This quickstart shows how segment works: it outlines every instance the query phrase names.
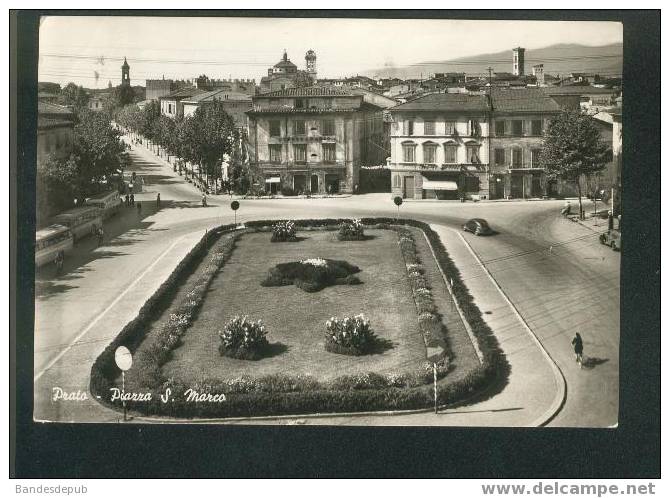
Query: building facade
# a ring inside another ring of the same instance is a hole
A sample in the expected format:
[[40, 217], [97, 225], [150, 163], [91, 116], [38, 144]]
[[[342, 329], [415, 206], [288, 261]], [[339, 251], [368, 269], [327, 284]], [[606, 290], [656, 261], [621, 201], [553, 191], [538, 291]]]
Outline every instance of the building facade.
[[162, 97], [165, 96], [178, 89], [192, 86], [190, 80], [176, 80], [161, 78], [163, 79], [147, 79], [145, 83], [146, 90], [145, 95], [145, 100], [158, 100]]
[[359, 183], [359, 170], [361, 165], [374, 164], [384, 155], [372, 141], [372, 134], [383, 134], [383, 113], [381, 107], [366, 102], [363, 95], [358, 95], [345, 89], [314, 86], [310, 87], [286, 89], [253, 97], [253, 108], [248, 112], [250, 161], [256, 186], [272, 194], [288, 188], [297, 193], [321, 193], [353, 192]]
[[513, 49], [513, 74], [516, 76], [523, 76], [525, 73], [525, 48], [518, 47]]
[[241, 93], [250, 96], [255, 95], [256, 91], [256, 81], [253, 79], [211, 79], [205, 75], [201, 75], [195, 80], [197, 88], [207, 92], [216, 91], [214, 90], [226, 91], [230, 93]]
[[390, 142], [391, 150], [391, 187], [393, 196], [417, 199], [453, 199], [475, 195], [484, 199], [488, 197], [489, 129], [488, 119], [489, 107], [486, 94], [437, 93], [427, 95], [389, 109], [392, 121]]
[[225, 110], [233, 119], [238, 128], [246, 129], [248, 121], [246, 112], [251, 109], [252, 103], [252, 97], [244, 93], [231, 92], [221, 89], [203, 93], [181, 101], [183, 108], [183, 116], [188, 117], [194, 114], [198, 107], [216, 102], [220, 102], [223, 106]]
[[489, 190], [491, 199], [540, 197], [557, 194], [560, 186], [547, 182], [545, 172], [540, 162], [540, 153], [543, 141], [543, 134], [551, 119], [561, 111], [560, 106], [540, 88], [494, 88], [490, 89], [491, 118], [490, 151], [490, 167]]
[[[302, 76], [296, 65], [288, 58], [286, 50], [284, 52], [282, 58], [279, 62], [272, 67], [268, 69], [268, 75], [261, 78], [260, 85], [260, 93], [267, 93], [297, 87], [297, 80]], [[316, 58], [313, 63], [316, 64]]]
[[38, 163], [51, 155], [61, 158], [67, 157], [71, 153], [73, 144], [74, 124], [75, 119], [74, 114], [69, 108], [62, 106], [45, 102], [38, 102], [37, 143], [37, 161]]
[[196, 96], [205, 93], [205, 92], [194, 87], [185, 87], [159, 98], [161, 114], [176, 119], [184, 116], [184, 108], [183, 101], [191, 99]]

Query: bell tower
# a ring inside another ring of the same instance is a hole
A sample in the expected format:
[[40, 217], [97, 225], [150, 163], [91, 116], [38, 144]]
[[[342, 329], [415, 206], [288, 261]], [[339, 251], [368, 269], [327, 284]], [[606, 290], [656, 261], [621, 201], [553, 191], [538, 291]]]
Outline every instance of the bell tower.
[[124, 62], [122, 66], [122, 76], [121, 85], [124, 86], [130, 86], [130, 81], [129, 72], [130, 68], [125, 57], [124, 58]]
[[310, 49], [307, 52], [305, 56], [306, 66], [306, 72], [311, 76], [314, 81], [316, 81], [317, 74], [316, 63], [316, 55], [314, 51]]

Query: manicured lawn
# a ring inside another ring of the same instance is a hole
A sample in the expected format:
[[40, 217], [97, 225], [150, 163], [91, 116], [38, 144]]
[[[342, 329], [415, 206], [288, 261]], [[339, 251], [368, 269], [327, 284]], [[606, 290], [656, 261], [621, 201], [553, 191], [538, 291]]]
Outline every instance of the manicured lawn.
[[[395, 231], [367, 229], [365, 233], [374, 237], [364, 241], [339, 242], [333, 231], [300, 231], [297, 236], [305, 238], [298, 243], [270, 243], [271, 233], [248, 233], [241, 237], [231, 257], [214, 279], [197, 319], [184, 336], [182, 345], [174, 350], [172, 359], [162, 367], [165, 375], [193, 382], [206, 378], [230, 379], [244, 375], [257, 376], [272, 374], [308, 374], [322, 381], [345, 375], [368, 372], [387, 373], [411, 370], [425, 360], [425, 348], [418, 328], [417, 317]], [[259, 284], [274, 265], [308, 258], [326, 258], [346, 261], [362, 269], [357, 275], [363, 285], [336, 285], [311, 294], [292, 285], [281, 287], [263, 287]], [[393, 347], [380, 353], [359, 357], [332, 354], [323, 349], [325, 322], [332, 316], [354, 315], [363, 312], [370, 320], [376, 335], [392, 342]], [[250, 318], [263, 320], [269, 332], [268, 338], [273, 347], [273, 355], [257, 361], [238, 360], [220, 356], [218, 331], [227, 320], [238, 314], [248, 314]]]

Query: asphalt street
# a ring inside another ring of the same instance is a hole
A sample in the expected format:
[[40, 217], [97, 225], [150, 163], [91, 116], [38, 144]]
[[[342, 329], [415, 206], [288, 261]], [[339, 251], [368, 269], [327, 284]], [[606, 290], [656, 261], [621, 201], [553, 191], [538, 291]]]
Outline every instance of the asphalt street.
[[[510, 382], [495, 396], [454, 409], [452, 418], [425, 413], [390, 416], [324, 417], [299, 417], [253, 421], [257, 423], [300, 423], [406, 425], [528, 425], [553, 406], [549, 426], [610, 427], [618, 422], [619, 340], [619, 279], [620, 255], [599, 244], [597, 235], [607, 227], [570, 222], [559, 215], [561, 201], [509, 201], [497, 202], [407, 201], [400, 208], [400, 216], [427, 221], [453, 234], [446, 246], [458, 256], [461, 272], [472, 293], [483, 295], [482, 309], [491, 326], [504, 337], [503, 349], [519, 366], [510, 373]], [[49, 267], [36, 274], [35, 327], [35, 418], [39, 420], [96, 422], [118, 420], [118, 415], [90, 400], [66, 403], [52, 400], [53, 387], [86, 392], [91, 363], [161, 282], [205, 229], [234, 220], [228, 196], [209, 196], [209, 207], [200, 206], [201, 194], [142, 146], [132, 149], [133, 169], [145, 177], [145, 191], [135, 197], [143, 209], [125, 208], [106, 228], [106, 241], [98, 248], [93, 241], [82, 242], [67, 260], [64, 275], [57, 278]], [[304, 199], [241, 200], [238, 221], [261, 219], [382, 216], [396, 216], [390, 194], [369, 194], [360, 196]], [[498, 233], [490, 238], [452, 232], [470, 217], [485, 217]], [[585, 368], [576, 364], [570, 340], [578, 330], [585, 340]], [[553, 370], [557, 369], [563, 381], [563, 399], [554, 407], [562, 385]], [[162, 200], [160, 210], [154, 200], [159, 192]], [[512, 407], [526, 410], [523, 416]]]

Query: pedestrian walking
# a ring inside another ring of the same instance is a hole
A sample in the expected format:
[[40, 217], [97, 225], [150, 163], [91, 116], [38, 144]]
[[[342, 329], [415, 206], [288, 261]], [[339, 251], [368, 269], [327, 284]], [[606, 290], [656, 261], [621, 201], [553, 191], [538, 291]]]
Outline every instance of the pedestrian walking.
[[157, 209], [160, 209], [161, 202], [160, 193], [157, 193], [156, 201], [157, 207]]
[[137, 211], [138, 215], [141, 215], [141, 202], [138, 202], [137, 205]]
[[207, 207], [207, 200], [206, 195], [204, 192], [201, 199], [202, 205], [202, 207]]
[[134, 195], [132, 192], [130, 195], [130, 205], [134, 205], [135, 203]]
[[104, 240], [104, 231], [102, 227], [103, 226], [99, 227], [97, 233], [98, 243], [98, 247], [102, 245]]
[[125, 206], [128, 207], [130, 206], [130, 201], [129, 196], [127, 193], [125, 196]]
[[63, 252], [62, 250], [57, 252], [56, 256], [54, 261], [56, 270], [56, 275], [61, 275], [62, 273], [64, 261], [64, 250]]
[[583, 341], [581, 335], [577, 332], [575, 336], [572, 340], [572, 343], [576, 357], [576, 362], [580, 364], [580, 369], [583, 365]]

